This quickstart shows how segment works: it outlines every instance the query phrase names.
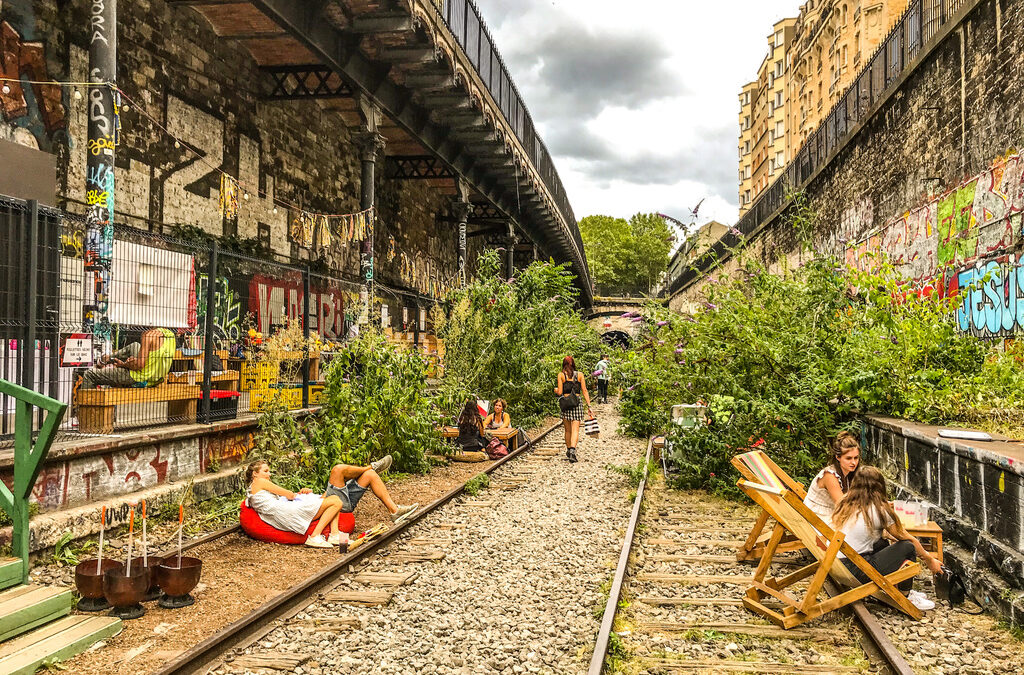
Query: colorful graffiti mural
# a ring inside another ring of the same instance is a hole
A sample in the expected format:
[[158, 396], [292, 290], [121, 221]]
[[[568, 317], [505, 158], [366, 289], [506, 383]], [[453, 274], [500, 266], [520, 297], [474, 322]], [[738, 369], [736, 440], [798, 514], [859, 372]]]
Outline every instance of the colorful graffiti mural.
[[1020, 333], [1024, 328], [1024, 305], [1020, 304], [1021, 287], [1020, 264], [1007, 254], [1022, 239], [1022, 213], [1024, 209], [1024, 158], [1017, 153], [999, 159], [988, 169], [920, 206], [888, 221], [878, 228], [856, 231], [856, 227], [868, 225], [862, 216], [871, 211], [862, 200], [843, 213], [841, 231], [848, 239], [840, 237], [847, 263], [860, 269], [871, 269], [882, 255], [908, 278], [921, 288], [937, 288], [943, 293], [965, 295], [957, 317], [961, 329], [981, 337], [1004, 337]]
[[962, 271], [957, 276], [959, 289], [964, 300], [956, 313], [960, 330], [982, 337], [1008, 337], [1024, 332], [1024, 265], [1013, 256], [1006, 256]]
[[[254, 275], [249, 285], [249, 310], [255, 318], [257, 329], [268, 335], [272, 326], [281, 325], [288, 319], [299, 319], [303, 314], [303, 299], [302, 280], [297, 276], [285, 279]], [[345, 337], [346, 305], [354, 306], [358, 299], [358, 292], [340, 288], [310, 288], [310, 299], [313, 304], [313, 315], [310, 329], [328, 338], [341, 338]]]
[[45, 54], [43, 42], [31, 40], [31, 33], [34, 21], [29, 12], [28, 17], [16, 27], [8, 20], [0, 21], [0, 76], [8, 80], [6, 93], [0, 91], [0, 118], [11, 125], [7, 134], [0, 133], [0, 138], [8, 134], [13, 141], [47, 151], [52, 151], [53, 143], [57, 136], [65, 132], [67, 115], [62, 88], [55, 84], [39, 84], [25, 85], [20, 80], [45, 82], [51, 79], [47, 71]]

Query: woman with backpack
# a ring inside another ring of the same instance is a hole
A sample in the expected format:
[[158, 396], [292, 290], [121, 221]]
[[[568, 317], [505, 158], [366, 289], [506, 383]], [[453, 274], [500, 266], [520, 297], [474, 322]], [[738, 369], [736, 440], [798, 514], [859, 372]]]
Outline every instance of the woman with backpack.
[[576, 447], [579, 437], [580, 425], [584, 418], [583, 400], [585, 401], [587, 414], [593, 419], [593, 415], [590, 405], [590, 399], [583, 374], [576, 371], [575, 363], [572, 356], [566, 356], [563, 360], [562, 367], [557, 377], [557, 382], [554, 392], [558, 397], [559, 407], [564, 425], [567, 460], [574, 463], [578, 460], [576, 454]]

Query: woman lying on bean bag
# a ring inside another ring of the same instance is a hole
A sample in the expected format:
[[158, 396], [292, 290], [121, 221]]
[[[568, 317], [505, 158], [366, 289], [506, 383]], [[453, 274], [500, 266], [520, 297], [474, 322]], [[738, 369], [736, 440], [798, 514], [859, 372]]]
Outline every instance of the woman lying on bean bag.
[[[314, 494], [310, 488], [303, 488], [297, 494], [271, 482], [269, 466], [265, 461], [256, 461], [249, 465], [246, 471], [246, 480], [250, 485], [246, 501], [265, 523], [279, 530], [303, 535], [308, 534], [304, 545], [317, 548], [330, 548], [342, 543], [343, 538], [338, 519], [343, 506], [342, 500], [336, 495], [322, 497]], [[326, 540], [322, 534], [329, 524], [331, 532]], [[314, 520], [319, 522], [309, 531]]]

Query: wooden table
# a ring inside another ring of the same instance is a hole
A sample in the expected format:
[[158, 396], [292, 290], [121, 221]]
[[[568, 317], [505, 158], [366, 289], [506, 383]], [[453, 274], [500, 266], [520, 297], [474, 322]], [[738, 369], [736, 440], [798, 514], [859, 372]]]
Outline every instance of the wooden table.
[[934, 554], [939, 561], [943, 563], [943, 531], [934, 521], [930, 521], [925, 524], [911, 527], [906, 527], [907, 532], [918, 539], [926, 550]]
[[[518, 447], [519, 428], [509, 428], [507, 429], [497, 429], [485, 430], [485, 435], [489, 438], [496, 438], [505, 443], [510, 453], [515, 451]], [[459, 431], [458, 427], [446, 426], [441, 429], [443, 437], [447, 439], [457, 439], [459, 435]]]

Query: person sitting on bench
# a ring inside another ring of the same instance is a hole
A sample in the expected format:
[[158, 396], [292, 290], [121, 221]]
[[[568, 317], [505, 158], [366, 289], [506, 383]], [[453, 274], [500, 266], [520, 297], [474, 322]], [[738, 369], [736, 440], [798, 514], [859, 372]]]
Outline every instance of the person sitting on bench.
[[368, 487], [380, 500], [390, 513], [392, 521], [396, 524], [406, 521], [418, 508], [420, 504], [402, 505], [396, 504], [391, 497], [379, 474], [389, 468], [393, 460], [390, 454], [364, 467], [341, 464], [335, 465], [330, 472], [328, 485], [323, 498], [339, 498], [342, 505], [341, 512], [352, 513]]
[[491, 408], [491, 413], [484, 419], [484, 426], [486, 430], [507, 429], [512, 429], [510, 416], [506, 411], [507, 405], [504, 399], [499, 398], [493, 401]]
[[[885, 478], [879, 470], [870, 466], [862, 466], [858, 470], [847, 493], [838, 504], [832, 516], [835, 531], [845, 533], [845, 542], [881, 574], [887, 575], [899, 569], [907, 562], [913, 562], [918, 556], [933, 573], [938, 574], [942, 571], [941, 563], [923, 548], [919, 541], [905, 530], [888, 499]], [[912, 590], [913, 578], [900, 582], [897, 586], [914, 606], [923, 611], [933, 609], [935, 604], [922, 593]], [[860, 582], [868, 582], [868, 577], [841, 552], [837, 555]], [[896, 540], [892, 545], [882, 537], [883, 530]]]
[[484, 435], [483, 421], [475, 398], [470, 398], [466, 403], [458, 419], [457, 424], [459, 431], [457, 442], [463, 452], [478, 452], [486, 448], [488, 441]]
[[[331, 548], [344, 542], [337, 518], [343, 507], [342, 500], [337, 496], [321, 497], [308, 488], [302, 488], [297, 494], [270, 481], [269, 464], [265, 461], [255, 461], [248, 466], [245, 473], [246, 481], [249, 485], [247, 503], [265, 523], [280, 530], [305, 535], [313, 520], [320, 521], [306, 539], [305, 545], [317, 548]], [[326, 541], [322, 534], [329, 524], [332, 530]]]
[[171, 369], [176, 347], [175, 333], [165, 328], [155, 328], [144, 331], [139, 342], [132, 343], [110, 355], [103, 355], [95, 366], [84, 373], [80, 389], [94, 389], [100, 385], [125, 388], [134, 387], [152, 387], [161, 383]]

